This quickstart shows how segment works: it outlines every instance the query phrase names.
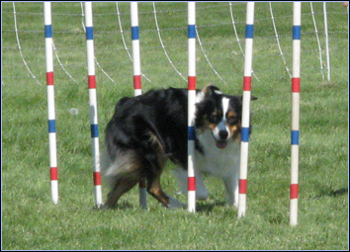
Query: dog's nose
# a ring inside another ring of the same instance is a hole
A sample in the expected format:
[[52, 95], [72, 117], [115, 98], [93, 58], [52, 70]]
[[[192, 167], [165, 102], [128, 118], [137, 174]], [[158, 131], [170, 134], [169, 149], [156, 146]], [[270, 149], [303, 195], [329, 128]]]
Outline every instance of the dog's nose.
[[228, 132], [224, 130], [220, 130], [222, 131], [219, 131], [219, 137], [224, 140], [225, 138], [226, 140], [228, 136]]

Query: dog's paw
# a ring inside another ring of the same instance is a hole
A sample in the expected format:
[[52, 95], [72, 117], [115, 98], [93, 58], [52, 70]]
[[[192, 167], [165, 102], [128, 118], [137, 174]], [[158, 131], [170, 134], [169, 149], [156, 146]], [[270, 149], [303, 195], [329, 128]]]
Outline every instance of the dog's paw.
[[95, 208], [98, 210], [108, 210], [113, 209], [116, 207], [112, 207], [107, 204], [103, 204], [100, 206]]
[[181, 208], [185, 209], [186, 207], [186, 205], [179, 201], [171, 197], [169, 197], [169, 199], [168, 208], [171, 209]]

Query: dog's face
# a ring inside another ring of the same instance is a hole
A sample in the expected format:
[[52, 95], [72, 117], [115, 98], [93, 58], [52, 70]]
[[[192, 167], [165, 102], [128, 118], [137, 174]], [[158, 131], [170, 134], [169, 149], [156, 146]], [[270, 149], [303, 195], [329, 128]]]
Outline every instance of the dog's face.
[[242, 96], [231, 96], [223, 94], [217, 87], [210, 85], [202, 89], [203, 96], [197, 104], [196, 119], [196, 126], [198, 130], [203, 130], [210, 129], [215, 140], [217, 147], [222, 149], [226, 147], [229, 140], [231, 140], [239, 142], [241, 137], [241, 127], [242, 105]]

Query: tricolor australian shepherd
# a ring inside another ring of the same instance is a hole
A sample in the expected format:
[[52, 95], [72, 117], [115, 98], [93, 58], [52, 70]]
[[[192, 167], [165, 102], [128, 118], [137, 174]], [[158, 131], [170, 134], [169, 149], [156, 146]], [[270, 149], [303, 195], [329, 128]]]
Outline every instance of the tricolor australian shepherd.
[[[184, 207], [184, 204], [169, 196], [163, 191], [160, 181], [161, 174], [168, 159], [180, 166], [176, 172], [182, 192], [187, 192], [187, 131], [187, 89], [180, 89], [170, 88], [168, 89], [150, 91], [140, 96], [129, 98], [122, 98], [116, 105], [114, 114], [107, 126], [105, 134], [105, 140], [106, 154], [101, 163], [103, 173], [112, 187], [104, 207], [110, 208], [114, 207], [120, 197], [136, 185], [141, 179], [145, 179], [147, 186], [147, 191], [161, 203], [168, 208]], [[196, 115], [195, 119], [196, 137], [195, 145], [196, 195], [196, 199], [207, 199], [208, 193], [202, 178], [202, 173], [207, 173], [222, 179], [225, 185], [228, 204], [238, 206], [238, 189], [240, 148], [242, 97], [223, 94], [216, 86], [208, 85], [202, 90], [197, 90], [196, 99]]]

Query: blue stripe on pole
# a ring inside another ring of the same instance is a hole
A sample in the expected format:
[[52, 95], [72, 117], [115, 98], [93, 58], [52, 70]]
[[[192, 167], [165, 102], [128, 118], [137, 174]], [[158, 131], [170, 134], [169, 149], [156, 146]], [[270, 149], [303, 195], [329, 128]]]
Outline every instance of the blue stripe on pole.
[[246, 37], [244, 38], [253, 38], [254, 29], [254, 25], [246, 25]]
[[51, 133], [55, 133], [56, 131], [56, 121], [54, 120], [48, 120], [48, 132]]
[[293, 26], [293, 40], [300, 40], [301, 38], [301, 26]]
[[92, 124], [91, 127], [91, 137], [94, 138], [98, 137], [99, 135], [98, 128], [98, 124]]
[[137, 25], [136, 27], [132, 27], [131, 29], [132, 33], [132, 40], [138, 40], [139, 38], [139, 28]]
[[245, 142], [249, 142], [249, 140], [250, 128], [243, 127], [241, 131], [241, 141]]
[[93, 40], [93, 27], [86, 27], [86, 39], [89, 40]]
[[299, 131], [292, 131], [291, 134], [291, 144], [294, 145], [299, 145]]
[[188, 129], [188, 140], [195, 140], [196, 136], [196, 134], [195, 127], [191, 126], [189, 126]]
[[188, 37], [189, 39], [197, 37], [196, 36], [196, 34], [195, 25], [188, 25]]
[[52, 25], [45, 25], [45, 38], [52, 38]]

